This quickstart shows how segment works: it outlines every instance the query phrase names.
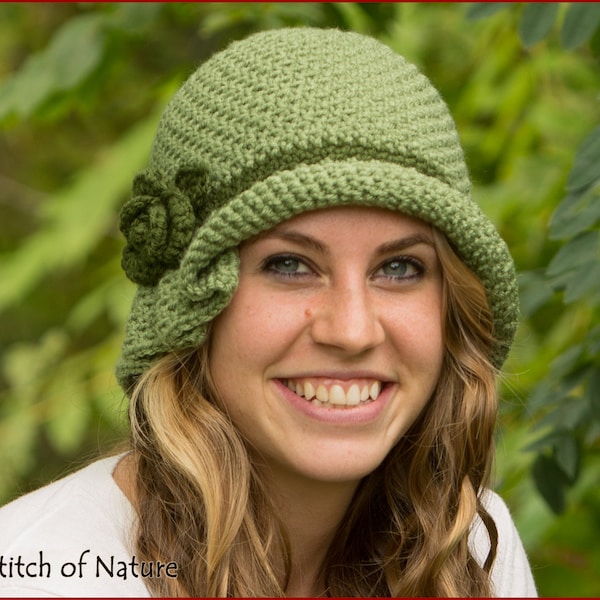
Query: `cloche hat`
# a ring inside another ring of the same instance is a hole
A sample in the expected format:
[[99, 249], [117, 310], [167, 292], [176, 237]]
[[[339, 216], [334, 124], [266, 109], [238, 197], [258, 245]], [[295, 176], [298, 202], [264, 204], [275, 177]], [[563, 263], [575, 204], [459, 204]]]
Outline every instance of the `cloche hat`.
[[239, 258], [237, 248], [241, 242], [300, 213], [321, 208], [348, 205], [383, 207], [422, 219], [441, 229], [461, 258], [483, 282], [492, 311], [496, 343], [490, 360], [498, 367], [502, 366], [515, 333], [518, 313], [518, 296], [513, 261], [495, 227], [471, 199], [469, 177], [453, 120], [435, 87], [416, 68], [381, 42], [363, 35], [331, 29], [293, 28], [258, 33], [234, 43], [202, 64], [179, 89], [165, 110], [154, 140], [148, 167], [134, 178], [132, 196], [121, 212], [121, 228], [127, 240], [121, 264], [130, 279], [139, 284], [128, 321], [116, 377], [126, 392], [155, 359], [169, 352], [202, 345], [210, 323], [229, 302], [238, 284]]

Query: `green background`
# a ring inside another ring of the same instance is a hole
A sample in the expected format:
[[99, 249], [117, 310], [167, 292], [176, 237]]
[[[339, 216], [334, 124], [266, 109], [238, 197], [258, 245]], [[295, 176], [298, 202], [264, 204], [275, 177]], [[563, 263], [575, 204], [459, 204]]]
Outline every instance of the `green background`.
[[510, 506], [528, 552], [541, 596], [600, 596], [600, 247], [599, 4], [553, 3], [482, 4], [170, 3], [1, 4], [0, 12], [0, 503], [69, 471], [126, 439], [126, 403], [112, 375], [133, 290], [119, 268], [122, 240], [117, 227], [118, 210], [127, 197], [134, 172], [144, 167], [156, 123], [167, 100], [196, 65], [229, 42], [256, 30], [301, 25], [350, 29], [376, 36], [420, 67], [441, 91], [455, 117], [473, 177], [475, 197], [509, 243], [521, 276], [522, 324], [502, 382], [502, 403], [495, 482]]

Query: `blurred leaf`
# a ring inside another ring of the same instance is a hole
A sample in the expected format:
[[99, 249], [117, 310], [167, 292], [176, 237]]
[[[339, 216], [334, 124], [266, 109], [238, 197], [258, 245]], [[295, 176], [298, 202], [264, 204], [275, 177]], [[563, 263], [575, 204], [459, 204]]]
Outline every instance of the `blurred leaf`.
[[532, 468], [532, 472], [534, 481], [538, 490], [551, 509], [557, 514], [561, 514], [565, 509], [565, 493], [563, 480], [564, 476], [554, 460], [550, 457], [542, 454], [536, 458]]
[[551, 382], [547, 379], [543, 379], [531, 390], [527, 398], [527, 406], [531, 411], [538, 410], [542, 407], [546, 406], [553, 399], [553, 387]]
[[[585, 409], [583, 402], [577, 402], [573, 395], [575, 390], [583, 384], [588, 374], [588, 369], [579, 367], [584, 351], [582, 347], [570, 348], [551, 363], [549, 370], [549, 375], [541, 380], [530, 393], [527, 402], [527, 406], [530, 411], [543, 409], [547, 414], [536, 423], [535, 428], [542, 428], [549, 423], [560, 425], [559, 430], [553, 430], [544, 437], [528, 446], [530, 450], [546, 447], [555, 435], [559, 434], [564, 428], [571, 429], [577, 425]], [[549, 413], [548, 407], [553, 408]]]
[[570, 347], [556, 358], [551, 365], [551, 376], [564, 378], [565, 375], [572, 370], [578, 362], [584, 351], [584, 346], [580, 344]]
[[103, 39], [102, 32], [105, 20], [103, 15], [97, 14], [87, 14], [71, 20], [66, 23], [53, 38], [47, 50], [45, 59], [46, 67], [52, 71], [56, 90], [71, 89], [85, 79], [98, 64], [102, 56], [103, 48]]
[[530, 47], [545, 38], [551, 30], [558, 14], [559, 4], [554, 2], [538, 2], [534, 3], [525, 3], [519, 26], [519, 35], [525, 47]]
[[584, 297], [600, 290], [600, 259], [596, 259], [584, 264], [575, 270], [570, 277], [565, 289], [564, 300], [565, 304], [570, 304]]
[[55, 381], [54, 392], [60, 392], [59, 396], [55, 398], [53, 407], [45, 427], [48, 438], [54, 449], [66, 456], [77, 449], [81, 444], [89, 426], [92, 414], [89, 401], [77, 386], [66, 387], [64, 381], [59, 384]]
[[109, 25], [123, 30], [129, 34], [135, 33], [152, 25], [158, 18], [163, 9], [163, 3], [157, 2], [124, 2], [117, 3], [115, 13], [110, 17]]
[[574, 431], [581, 427], [586, 425], [589, 421], [589, 405], [585, 398], [569, 395], [558, 394], [550, 399], [552, 410], [537, 419], [534, 429], [539, 429], [543, 430], [548, 427], [558, 430], [563, 430]]
[[[118, 282], [112, 277], [98, 277], [99, 282], [98, 285], [80, 298], [70, 311], [66, 323], [70, 331], [77, 332], [81, 332], [92, 325], [94, 321], [98, 320], [105, 311], [112, 311], [116, 302], [120, 305], [121, 314], [127, 316], [131, 302], [124, 299], [120, 294], [117, 301], [111, 301], [110, 296], [116, 285], [122, 290], [123, 282], [120, 272], [118, 272]], [[124, 319], [119, 318], [117, 321], [119, 325], [123, 325]]]
[[0, 84], [0, 119], [13, 112], [25, 117], [30, 116], [36, 108], [58, 92], [70, 89], [80, 84], [97, 66], [102, 58], [104, 47], [103, 29], [104, 23], [104, 16], [100, 14], [84, 14], [70, 20], [56, 33], [46, 49], [30, 57], [20, 71], [11, 79]]
[[588, 345], [588, 351], [592, 356], [596, 356], [600, 357], [600, 325], [595, 326], [589, 332], [586, 341]]
[[576, 192], [567, 195], [559, 205], [553, 214], [550, 224], [550, 237], [553, 239], [563, 239], [576, 236], [578, 234], [596, 225], [600, 218], [600, 196], [596, 187], [589, 187], [583, 194]]
[[520, 296], [521, 314], [526, 318], [531, 316], [553, 296], [554, 292], [552, 286], [550, 286], [546, 277], [543, 273], [530, 271], [519, 274], [519, 284]]
[[19, 390], [23, 393], [23, 389], [28, 387], [45, 371], [56, 364], [61, 358], [68, 343], [68, 337], [65, 332], [58, 329], [51, 329], [45, 334], [38, 344], [28, 343], [16, 344], [3, 356], [2, 369], [3, 376], [7, 379], [12, 388]]
[[51, 74], [45, 67], [44, 61], [38, 56], [32, 56], [28, 60], [24, 68], [15, 76], [0, 82], [0, 121], [13, 114], [18, 114], [22, 116], [26, 116], [50, 95], [53, 85]]
[[566, 188], [569, 193], [584, 188], [600, 179], [600, 126], [594, 129], [585, 139], [577, 151], [575, 155], [573, 166], [569, 176]]
[[561, 469], [568, 479], [570, 483], [575, 482], [579, 468], [579, 464], [580, 454], [578, 442], [574, 435], [570, 432], [565, 431], [560, 434], [554, 444], [554, 454], [557, 465]]
[[469, 21], [474, 21], [486, 18], [493, 15], [509, 6], [509, 3], [503, 2], [475, 2], [473, 3], [468, 3], [467, 7], [466, 16]]
[[556, 429], [551, 431], [525, 448], [525, 451], [531, 452], [533, 451], [544, 454], [544, 451], [552, 450], [556, 465], [562, 470], [564, 475], [570, 482], [574, 482], [578, 474], [580, 455], [580, 449], [576, 438], [572, 431], [563, 429]]
[[553, 448], [558, 438], [562, 435], [562, 431], [552, 430], [533, 442], [524, 447], [524, 452], [539, 452], [543, 450], [547, 450]]
[[583, 233], [568, 241], [557, 253], [550, 263], [547, 269], [547, 275], [551, 277], [557, 276], [576, 269], [581, 266], [593, 263], [598, 260], [600, 248], [600, 232], [596, 231], [591, 231]]
[[600, 421], [600, 368], [596, 366], [593, 369], [590, 379], [588, 390], [588, 396], [593, 415], [596, 420]]
[[571, 2], [568, 6], [561, 32], [561, 41], [563, 46], [567, 49], [571, 50], [577, 48], [590, 39], [600, 24], [600, 3], [596, 2], [583, 3], [581, 2]]
[[97, 347], [93, 357], [93, 370], [95, 374], [93, 378], [89, 380], [90, 389], [94, 397], [94, 405], [98, 410], [101, 418], [107, 422], [110, 429], [115, 437], [121, 435], [123, 440], [127, 437], [128, 413], [128, 401], [124, 393], [116, 384], [114, 373], [114, 364], [119, 352], [122, 339], [121, 335], [114, 335], [104, 341], [104, 343]]

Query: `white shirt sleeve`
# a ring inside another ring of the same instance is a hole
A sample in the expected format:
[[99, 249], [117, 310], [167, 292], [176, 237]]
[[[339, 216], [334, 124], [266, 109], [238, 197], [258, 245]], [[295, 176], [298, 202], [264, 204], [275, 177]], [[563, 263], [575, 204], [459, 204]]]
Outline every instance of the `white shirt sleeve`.
[[141, 577], [135, 574], [130, 562], [134, 559], [128, 534], [134, 514], [133, 509], [112, 478], [112, 472], [119, 458], [112, 457], [97, 462], [67, 477], [22, 497], [0, 509], [0, 597], [149, 597], [148, 591]]
[[[498, 495], [491, 491], [486, 491], [482, 499], [487, 510], [495, 522], [498, 532], [498, 545], [496, 558], [491, 571], [493, 590], [494, 597], [537, 597], [537, 592], [530, 566], [522, 543], [506, 504]], [[482, 565], [488, 554], [490, 546], [487, 530], [480, 518], [476, 517], [472, 527], [469, 541], [471, 550]]]

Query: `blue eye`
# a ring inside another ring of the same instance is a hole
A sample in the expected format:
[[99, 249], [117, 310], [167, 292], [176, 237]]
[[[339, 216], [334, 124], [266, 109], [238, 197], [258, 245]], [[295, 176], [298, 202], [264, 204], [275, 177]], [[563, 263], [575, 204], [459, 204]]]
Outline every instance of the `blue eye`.
[[287, 257], [274, 260], [270, 263], [270, 267], [282, 272], [289, 273], [295, 272], [298, 270], [300, 263], [297, 259]]
[[304, 262], [297, 257], [292, 255], [281, 255], [268, 258], [263, 264], [263, 268], [268, 271], [271, 271], [277, 274], [289, 276], [302, 275], [312, 272], [311, 271]]
[[397, 279], [411, 279], [420, 276], [423, 272], [423, 268], [419, 261], [411, 258], [395, 258], [383, 264], [374, 275], [381, 275], [388, 278]]

